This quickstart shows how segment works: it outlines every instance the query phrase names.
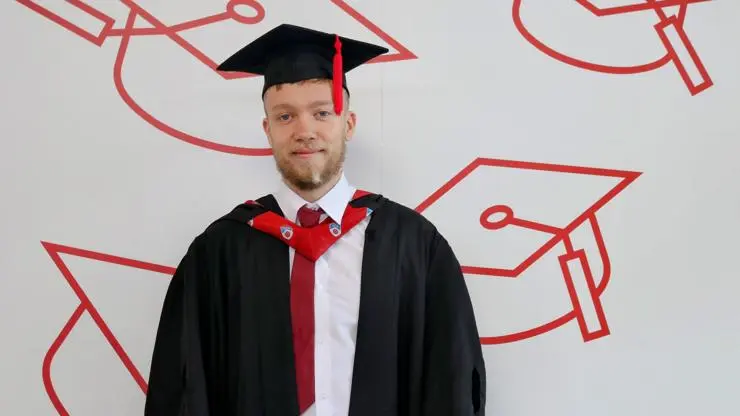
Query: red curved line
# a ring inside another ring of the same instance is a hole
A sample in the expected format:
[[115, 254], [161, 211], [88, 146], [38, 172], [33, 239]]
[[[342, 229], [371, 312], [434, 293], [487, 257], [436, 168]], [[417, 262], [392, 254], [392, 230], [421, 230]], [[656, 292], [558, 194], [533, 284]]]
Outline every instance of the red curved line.
[[598, 297], [603, 293], [611, 277], [611, 265], [607, 250], [606, 249], [604, 239], [595, 215], [592, 215], [589, 219], [595, 238], [599, 253], [602, 259], [603, 275], [599, 283], [596, 288], [596, 293]]
[[42, 366], [42, 377], [45, 390], [49, 398], [57, 412], [60, 416], [69, 416], [69, 414], [59, 398], [54, 387], [51, 377], [51, 365], [59, 349], [68, 336], [74, 326], [75, 326], [85, 309], [84, 303], [80, 303], [75, 310], [54, 341], [45, 355]]
[[[576, 318], [576, 311], [571, 311], [554, 320], [534, 328], [520, 332], [499, 336], [485, 337], [481, 337], [480, 340], [483, 345], [490, 345], [516, 342], [537, 336], [553, 330], [567, 323]], [[602, 260], [603, 268], [603, 275], [595, 291], [597, 296], [603, 294], [611, 276], [611, 264], [602, 234], [595, 215], [592, 215], [588, 218], [595, 236], [596, 243]], [[573, 251], [572, 244], [567, 233], [563, 239], [567, 252]]]
[[[148, 385], [128, 355], [115, 337], [110, 329], [89, 298], [74, 277], [59, 255], [60, 246], [42, 241], [42, 244], [68, 283], [79, 299], [82, 305], [88, 312], [98, 328], [111, 346], [121, 361], [124, 366], [141, 389], [146, 394]], [[75, 254], [75, 250], [67, 250], [68, 253]]]
[[508, 343], [520, 341], [537, 336], [556, 329], [574, 319], [576, 315], [574, 311], [571, 311], [554, 320], [547, 323], [531, 329], [515, 333], [500, 336], [482, 337], [480, 339], [481, 344], [486, 345], [490, 345]]
[[255, 156], [267, 156], [272, 154], [271, 148], [250, 148], [227, 145], [213, 142], [196, 137], [176, 129], [164, 123], [157, 119], [138, 105], [128, 92], [122, 80], [122, 72], [123, 62], [126, 55], [134, 23], [138, 14], [132, 10], [129, 15], [124, 29], [122, 34], [121, 41], [114, 67], [114, 82], [119, 94], [125, 103], [138, 115], [154, 127], [167, 134], [175, 138], [190, 144], [216, 151], [240, 155]]
[[514, 0], [512, 13], [515, 26], [522, 36], [535, 47], [547, 55], [564, 63], [583, 69], [600, 72], [614, 74], [634, 74], [654, 70], [670, 62], [671, 58], [668, 53], [657, 60], [643, 65], [627, 66], [611, 66], [598, 64], [574, 58], [563, 54], [549, 47], [540, 41], [529, 32], [521, 20], [520, 11], [522, 0]]

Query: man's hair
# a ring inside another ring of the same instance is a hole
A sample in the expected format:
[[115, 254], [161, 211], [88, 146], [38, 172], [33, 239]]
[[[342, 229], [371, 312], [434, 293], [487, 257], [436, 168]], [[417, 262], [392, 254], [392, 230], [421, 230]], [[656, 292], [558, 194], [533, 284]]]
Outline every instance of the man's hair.
[[[332, 83], [332, 80], [328, 79], [320, 78], [311, 78], [313, 79], [302, 80], [294, 83], [300, 85], [307, 83]], [[349, 95], [347, 91], [343, 89], [343, 93], [345, 108], [348, 108], [350, 99]], [[280, 91], [284, 84], [277, 84], [273, 86], [276, 91]]]
[[[332, 81], [327, 79], [317, 78], [313, 78], [311, 79], [303, 80], [295, 82], [294, 84], [303, 85], [301, 84], [310, 83], [321, 83], [326, 82], [331, 83]], [[278, 91], [279, 91], [283, 88], [284, 84], [277, 84], [273, 87]]]

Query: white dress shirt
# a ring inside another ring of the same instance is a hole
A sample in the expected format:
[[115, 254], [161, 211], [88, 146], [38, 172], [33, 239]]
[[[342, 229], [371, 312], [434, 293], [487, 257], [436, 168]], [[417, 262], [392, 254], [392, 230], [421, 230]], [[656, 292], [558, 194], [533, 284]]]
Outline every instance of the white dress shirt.
[[[348, 414], [354, 358], [360, 295], [361, 267], [365, 232], [369, 219], [365, 219], [336, 241], [315, 263], [315, 403], [302, 415], [307, 416], [344, 416]], [[312, 204], [308, 203], [283, 183], [273, 195], [287, 219], [295, 222], [299, 208], [307, 204], [311, 207], [320, 207], [334, 221], [340, 224], [344, 212], [356, 189], [348, 183], [343, 174], [341, 179], [324, 197]], [[295, 251], [289, 247], [291, 271]]]

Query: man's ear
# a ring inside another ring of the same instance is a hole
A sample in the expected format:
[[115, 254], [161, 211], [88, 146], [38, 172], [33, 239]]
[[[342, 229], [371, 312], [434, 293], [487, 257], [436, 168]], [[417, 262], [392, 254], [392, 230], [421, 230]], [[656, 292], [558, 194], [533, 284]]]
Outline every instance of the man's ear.
[[356, 127], [356, 115], [353, 111], [347, 110], [345, 125], [345, 132], [346, 132], [345, 136], [347, 141], [351, 140], [354, 134]]

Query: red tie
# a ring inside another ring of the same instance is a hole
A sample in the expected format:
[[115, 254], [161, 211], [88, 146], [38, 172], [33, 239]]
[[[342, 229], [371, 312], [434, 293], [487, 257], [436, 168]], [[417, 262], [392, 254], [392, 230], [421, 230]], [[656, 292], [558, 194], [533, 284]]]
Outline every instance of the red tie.
[[[294, 257], [291, 280], [291, 291], [290, 295], [294, 350], [299, 409], [302, 414], [314, 401], [315, 390], [314, 369], [314, 297], [315, 263], [296, 251]], [[297, 221], [302, 227], [307, 228], [317, 226], [323, 210], [313, 210], [304, 205], [298, 210]]]

